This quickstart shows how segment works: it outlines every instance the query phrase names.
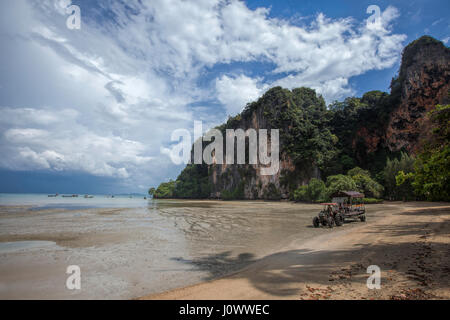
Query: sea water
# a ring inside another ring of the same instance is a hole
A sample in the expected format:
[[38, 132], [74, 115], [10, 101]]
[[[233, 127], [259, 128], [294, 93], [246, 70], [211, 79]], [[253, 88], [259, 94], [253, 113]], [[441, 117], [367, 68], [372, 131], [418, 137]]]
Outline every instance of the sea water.
[[93, 198], [85, 198], [83, 194], [76, 197], [63, 197], [61, 194], [56, 197], [49, 197], [48, 194], [10, 194], [0, 193], [0, 206], [30, 206], [36, 209], [68, 209], [66, 210], [75, 209], [104, 208], [139, 208], [148, 206], [148, 197], [144, 195], [116, 195], [113, 197], [109, 195], [93, 195]]

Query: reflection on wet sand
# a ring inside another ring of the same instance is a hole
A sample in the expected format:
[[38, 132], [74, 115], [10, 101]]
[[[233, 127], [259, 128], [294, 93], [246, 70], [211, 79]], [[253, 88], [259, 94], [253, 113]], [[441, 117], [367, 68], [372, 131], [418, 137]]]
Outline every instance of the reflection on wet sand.
[[[304, 241], [318, 235], [332, 233], [340, 230], [317, 229], [311, 228], [311, 218], [320, 210], [320, 206], [280, 202], [262, 202], [182, 201], [150, 201], [146, 207], [132, 208], [97, 208], [70, 210], [47, 208], [39, 210], [28, 207], [0, 207], [0, 242], [39, 241], [52, 241], [54, 245], [21, 248], [12, 252], [0, 252], [0, 298], [131, 298], [200, 282], [233, 272], [264, 256], [274, 253], [293, 241]], [[69, 291], [64, 288], [66, 267], [71, 264], [80, 265], [83, 276], [82, 290], [78, 292]], [[390, 211], [398, 209], [396, 205], [379, 205], [370, 207], [369, 220], [377, 219]], [[353, 228], [355, 224], [349, 224], [342, 228]]]

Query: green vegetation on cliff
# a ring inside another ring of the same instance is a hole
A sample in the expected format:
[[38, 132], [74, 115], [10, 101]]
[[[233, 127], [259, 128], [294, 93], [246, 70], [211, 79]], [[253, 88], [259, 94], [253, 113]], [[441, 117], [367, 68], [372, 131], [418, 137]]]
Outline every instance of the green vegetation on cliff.
[[228, 122], [218, 128], [224, 133], [226, 129], [235, 129], [239, 128], [246, 129], [245, 124], [251, 124], [251, 117], [256, 113], [261, 112], [267, 126], [263, 129], [280, 129], [280, 153], [286, 153], [296, 163], [314, 163], [315, 165], [322, 166], [334, 156], [335, 150], [334, 145], [338, 139], [331, 133], [329, 123], [331, 119], [331, 114], [327, 109], [325, 102], [322, 96], [316, 94], [315, 90], [308, 88], [296, 88], [291, 91], [280, 87], [274, 87], [266, 92], [261, 98], [254, 102], [247, 104], [243, 112], [235, 117], [228, 118]]
[[401, 188], [406, 185], [411, 184], [417, 197], [431, 201], [450, 201], [450, 109], [450, 105], [443, 106], [439, 105], [428, 114], [435, 125], [432, 133], [432, 137], [424, 146], [421, 152], [417, 157], [414, 166], [414, 171], [407, 173], [401, 171], [397, 177], [397, 185]]
[[396, 103], [393, 97], [386, 92], [376, 91], [371, 91], [364, 94], [362, 98], [358, 98], [354, 97], [345, 99], [343, 102], [335, 102], [329, 106], [331, 112], [333, 117], [330, 126], [332, 133], [336, 135], [338, 139], [336, 156], [327, 163], [325, 175], [329, 175], [343, 173], [351, 169], [356, 165], [365, 169], [369, 169], [373, 175], [383, 170], [387, 156], [391, 154], [389, 150], [381, 145], [380, 137], [382, 137], [388, 123], [389, 115]]
[[174, 190], [174, 196], [177, 198], [195, 199], [208, 198], [210, 195], [210, 187], [208, 177], [208, 168], [206, 164], [201, 165], [197, 165], [189, 164], [181, 173], [177, 178]]
[[327, 109], [324, 99], [313, 90], [308, 88], [298, 88], [291, 91], [277, 87], [270, 90], [260, 99], [256, 102], [249, 105], [243, 114], [249, 113], [253, 109], [262, 108], [264, 115], [268, 122], [270, 128], [280, 128], [280, 139], [281, 153], [287, 153], [295, 164], [308, 163], [322, 167], [333, 157], [336, 151], [334, 145], [338, 139], [330, 132], [330, 126], [331, 114]]
[[171, 180], [171, 181], [163, 183], [160, 184], [156, 189], [155, 191], [152, 187], [153, 194], [152, 194], [154, 198], [161, 199], [167, 199], [174, 198], [174, 194], [175, 184], [176, 182]]

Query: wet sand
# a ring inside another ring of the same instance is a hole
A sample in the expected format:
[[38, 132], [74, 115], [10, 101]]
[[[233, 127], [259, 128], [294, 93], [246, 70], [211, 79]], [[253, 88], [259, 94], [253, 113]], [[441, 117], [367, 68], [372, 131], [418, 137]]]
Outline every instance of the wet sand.
[[[281, 250], [294, 239], [306, 240], [319, 234], [329, 234], [330, 230], [322, 229], [316, 230], [311, 227], [311, 218], [320, 210], [320, 206], [270, 202], [174, 201], [149, 201], [144, 208], [116, 208], [68, 209], [44, 206], [0, 206], [0, 299], [128, 299], [190, 285], [227, 275], [245, 267], [262, 257]], [[81, 290], [71, 291], [66, 288], [66, 268], [70, 265], [78, 265], [81, 269]]]
[[[346, 258], [345, 250], [354, 252], [353, 241], [369, 247], [374, 240], [367, 235], [376, 236], [382, 225], [402, 227], [402, 221], [394, 220], [402, 211], [419, 207], [440, 206], [440, 204], [412, 203], [390, 203], [368, 206], [368, 221], [364, 223], [357, 222], [333, 229], [324, 228], [314, 229], [311, 224], [312, 218], [320, 210], [320, 206], [282, 202], [162, 201], [149, 202], [144, 208], [103, 208], [81, 209], [36, 208], [31, 206], [0, 207], [0, 299], [129, 299], [145, 296], [149, 298], [207, 298], [253, 298], [298, 299], [311, 297], [303, 296], [306, 284], [325, 288], [332, 283], [337, 293], [339, 281], [329, 281], [328, 276], [338, 268], [352, 267], [353, 260], [367, 262], [358, 258]], [[68, 265], [79, 265], [81, 269], [81, 290], [70, 291], [65, 287]], [[430, 219], [448, 219], [450, 210], [446, 206], [439, 214], [422, 216], [424, 224]], [[304, 273], [308, 271], [325, 277], [315, 282]], [[408, 216], [407, 221], [412, 223], [416, 216]], [[410, 239], [411, 246], [416, 246], [416, 239]], [[360, 238], [348, 239], [356, 234], [361, 234]], [[443, 233], [448, 232], [446, 223]], [[437, 252], [446, 251], [436, 247]], [[366, 277], [364, 269], [361, 274]], [[338, 254], [336, 250], [344, 250]]]
[[[344, 227], [329, 233], [316, 236], [307, 242], [295, 238], [284, 249], [256, 260], [248, 267], [232, 275], [216, 280], [155, 295], [147, 295], [142, 299], [224, 299], [228, 300], [251, 299], [314, 299], [386, 299], [401, 300], [424, 299], [450, 299], [450, 205], [433, 203], [389, 203], [395, 210], [384, 211], [377, 219], [370, 219], [372, 213], [383, 208], [379, 206], [368, 206], [368, 222], [351, 229]], [[371, 265], [378, 265], [381, 270], [381, 290], [368, 290], [366, 283], [368, 276], [367, 267]]]

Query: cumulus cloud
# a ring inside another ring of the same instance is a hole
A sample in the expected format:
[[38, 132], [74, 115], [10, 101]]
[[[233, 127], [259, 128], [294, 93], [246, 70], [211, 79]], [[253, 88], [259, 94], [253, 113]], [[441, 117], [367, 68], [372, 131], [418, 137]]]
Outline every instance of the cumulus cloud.
[[[140, 142], [128, 140], [112, 135], [99, 135], [92, 132], [87, 128], [77, 123], [77, 113], [71, 110], [64, 110], [52, 113], [44, 110], [37, 110], [26, 108], [5, 108], [5, 114], [9, 116], [15, 126], [19, 126], [18, 119], [20, 119], [20, 126], [25, 128], [11, 128], [4, 131], [0, 141], [0, 145], [8, 156], [2, 157], [0, 161], [0, 167], [14, 170], [53, 169], [57, 171], [84, 171], [95, 175], [128, 178], [129, 174], [126, 167], [138, 170], [140, 166], [151, 164], [152, 157], [140, 155], [145, 151], [145, 145]], [[39, 127], [45, 127], [45, 129], [27, 128], [32, 126]]]
[[247, 103], [256, 100], [263, 92], [268, 87], [259, 83], [259, 79], [255, 79], [242, 75], [235, 77], [230, 77], [224, 74], [222, 77], [216, 80], [216, 84], [217, 96], [219, 100], [226, 108], [227, 115], [233, 116], [241, 112]]
[[[154, 68], [169, 73], [177, 78], [193, 80], [198, 77], [202, 68], [222, 64], [258, 61], [271, 63], [275, 66], [272, 72], [280, 78], [278, 82], [263, 81], [265, 85], [283, 84], [288, 87], [309, 86], [316, 88], [330, 101], [343, 96], [352, 91], [348, 87], [348, 79], [371, 70], [392, 67], [399, 57], [406, 35], [393, 34], [391, 24], [400, 15], [396, 7], [388, 6], [374, 24], [366, 20], [358, 22], [351, 18], [330, 19], [320, 12], [310, 26], [302, 27], [293, 25], [288, 21], [269, 17], [270, 10], [266, 8], [250, 9], [241, 1], [199, 1], [189, 2], [173, 0], [168, 1], [156, 0], [142, 4], [132, 1], [133, 9], [139, 11], [140, 15], [124, 28], [118, 30], [119, 37], [124, 43], [133, 35], [132, 50], [144, 55], [152, 54], [151, 61]], [[126, 22], [127, 17], [119, 6], [114, 8], [114, 13]], [[146, 23], [142, 23], [144, 17], [151, 17]], [[223, 75], [218, 77], [218, 82], [223, 81]], [[330, 88], [340, 83], [340, 87]]]
[[[301, 27], [286, 20], [269, 17], [269, 8], [250, 9], [241, 1], [204, 0], [192, 1], [170, 0], [142, 0], [89, 2], [90, 8], [82, 7], [82, 30], [69, 30], [66, 26], [67, 15], [64, 8], [72, 2], [68, 0], [50, 0], [34, 1], [19, 0], [0, 4], [0, 59], [2, 66], [0, 77], [0, 146], [2, 153], [0, 167], [13, 170], [49, 170], [62, 171], [77, 170], [96, 175], [121, 178], [129, 186], [156, 184], [169, 177], [174, 178], [180, 169], [159, 152], [169, 146], [172, 131], [181, 128], [192, 129], [194, 119], [212, 125], [241, 111], [246, 103], [256, 99], [270, 86], [281, 85], [288, 88], [306, 86], [314, 88], [329, 101], [352, 94], [348, 79], [368, 71], [390, 67], [398, 60], [405, 36], [393, 33], [391, 23], [400, 15], [397, 9], [388, 6], [382, 13], [379, 27], [375, 28], [351, 18], [331, 19], [320, 13], [310, 25]], [[269, 65], [271, 69], [257, 74], [245, 71], [245, 64], [254, 62]], [[217, 66], [232, 66], [240, 62], [240, 69], [216, 71]], [[210, 81], [202, 81], [208, 71]]]

